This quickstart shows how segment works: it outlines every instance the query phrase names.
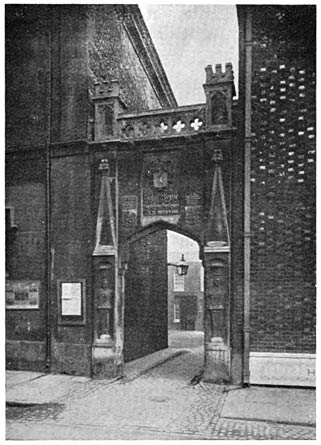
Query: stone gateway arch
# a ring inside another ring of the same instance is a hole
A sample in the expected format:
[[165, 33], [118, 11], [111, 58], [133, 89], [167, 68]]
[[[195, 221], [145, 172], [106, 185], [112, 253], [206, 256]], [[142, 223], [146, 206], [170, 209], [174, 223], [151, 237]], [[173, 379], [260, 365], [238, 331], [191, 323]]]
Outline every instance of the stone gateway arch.
[[6, 366], [11, 369], [71, 374], [105, 378], [123, 374], [125, 362], [167, 347], [167, 274], [166, 229], [185, 235], [198, 242], [204, 270], [204, 377], [205, 381], [315, 387], [316, 329], [316, 222], [316, 88], [315, 7], [310, 5], [237, 5], [239, 28], [239, 95], [235, 97], [233, 70], [230, 63], [204, 67], [204, 103], [179, 107], [137, 5], [6, 5], [6, 11]]
[[[234, 89], [232, 66], [227, 64], [224, 72], [219, 64], [214, 73], [211, 66], [206, 67], [206, 82], [204, 86], [207, 102], [203, 104], [137, 113], [127, 113], [121, 99], [118, 82], [97, 84], [93, 100], [95, 105], [95, 138], [92, 142], [94, 182], [94, 193], [98, 204], [95, 247], [93, 257], [95, 273], [96, 305], [95, 340], [93, 346], [93, 368], [95, 374], [122, 372], [126, 342], [130, 342], [125, 355], [132, 359], [143, 354], [145, 349], [149, 353], [167, 346], [166, 300], [167, 296], [166, 288], [160, 292], [152, 282], [166, 280], [158, 263], [166, 264], [166, 257], [160, 255], [164, 241], [159, 237], [153, 257], [149, 258], [147, 249], [141, 243], [142, 255], [133, 252], [133, 245], [159, 231], [168, 228], [188, 235], [198, 241], [205, 270], [205, 378], [214, 381], [230, 381], [230, 335], [229, 330], [230, 302], [231, 202], [231, 152], [235, 131], [232, 118], [232, 108]], [[129, 318], [124, 310], [129, 299], [133, 300]], [[130, 273], [129, 264], [136, 265], [135, 280]], [[104, 281], [109, 283], [108, 291], [103, 292], [101, 286]], [[148, 338], [156, 325], [156, 330], [148, 345]], [[143, 287], [149, 289], [149, 294], [144, 296]], [[144, 298], [149, 300], [149, 305], [143, 302]], [[100, 302], [105, 293], [105, 303]], [[144, 255], [149, 265], [144, 264]], [[158, 290], [160, 295], [153, 299]], [[137, 283], [139, 274], [141, 283]]]

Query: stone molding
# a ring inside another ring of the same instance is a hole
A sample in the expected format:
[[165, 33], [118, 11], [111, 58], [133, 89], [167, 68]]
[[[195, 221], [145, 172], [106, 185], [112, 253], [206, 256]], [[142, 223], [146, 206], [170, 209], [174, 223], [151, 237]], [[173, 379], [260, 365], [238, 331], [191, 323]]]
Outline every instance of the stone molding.
[[136, 51], [145, 70], [162, 107], [177, 107], [177, 102], [167, 77], [148, 30], [142, 15], [137, 5], [123, 5], [126, 11], [124, 26], [127, 33]]

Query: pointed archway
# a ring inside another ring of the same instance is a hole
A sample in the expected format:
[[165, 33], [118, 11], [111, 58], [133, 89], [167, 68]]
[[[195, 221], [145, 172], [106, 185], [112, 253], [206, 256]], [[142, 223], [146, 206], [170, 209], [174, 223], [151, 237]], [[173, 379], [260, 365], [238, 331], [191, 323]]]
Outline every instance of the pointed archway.
[[122, 247], [121, 252], [122, 264], [126, 264], [123, 285], [124, 318], [123, 339], [124, 363], [168, 347], [168, 313], [169, 309], [168, 300], [168, 250], [167, 237], [169, 228], [177, 233], [186, 232], [179, 229], [166, 222], [154, 223], [131, 236]]

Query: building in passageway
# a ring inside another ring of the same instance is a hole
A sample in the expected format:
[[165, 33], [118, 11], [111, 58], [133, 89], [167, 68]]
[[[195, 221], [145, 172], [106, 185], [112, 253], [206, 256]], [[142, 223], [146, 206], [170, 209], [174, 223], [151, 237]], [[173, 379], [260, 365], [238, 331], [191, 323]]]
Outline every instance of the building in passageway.
[[[167, 235], [168, 257], [169, 266], [168, 267], [168, 330], [197, 331], [204, 331], [204, 270], [199, 256], [200, 250], [198, 245], [195, 241], [169, 231]], [[182, 255], [188, 266], [188, 270], [186, 275], [179, 275], [176, 268], [171, 265], [181, 262]]]
[[195, 326], [204, 326], [205, 380], [231, 383], [315, 386], [315, 6], [254, 5], [237, 7], [239, 23], [239, 96], [236, 101], [232, 64], [205, 67], [204, 103], [178, 107], [137, 5], [6, 5], [6, 360], [9, 368], [106, 377], [122, 374], [124, 363], [168, 346], [168, 280], [167, 229], [197, 241], [204, 272], [203, 319], [194, 320]]
[[189, 266], [187, 275], [179, 276], [175, 270], [171, 268], [169, 269], [168, 286], [168, 296], [169, 300], [168, 305], [168, 323], [169, 329], [178, 329], [186, 331], [203, 331], [203, 313], [204, 299], [202, 265], [200, 261], [189, 261], [187, 266]]

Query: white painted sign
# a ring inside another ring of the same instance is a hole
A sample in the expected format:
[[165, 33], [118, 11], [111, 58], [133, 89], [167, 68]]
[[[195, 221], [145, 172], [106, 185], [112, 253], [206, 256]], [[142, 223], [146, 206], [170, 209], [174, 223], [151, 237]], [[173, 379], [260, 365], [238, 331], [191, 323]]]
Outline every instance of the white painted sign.
[[301, 386], [316, 387], [316, 377], [315, 354], [293, 353], [250, 352], [250, 383], [254, 384], [273, 385], [296, 386]]

